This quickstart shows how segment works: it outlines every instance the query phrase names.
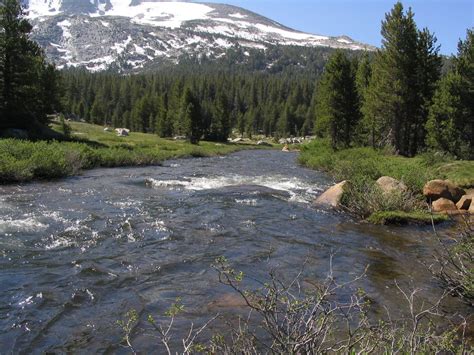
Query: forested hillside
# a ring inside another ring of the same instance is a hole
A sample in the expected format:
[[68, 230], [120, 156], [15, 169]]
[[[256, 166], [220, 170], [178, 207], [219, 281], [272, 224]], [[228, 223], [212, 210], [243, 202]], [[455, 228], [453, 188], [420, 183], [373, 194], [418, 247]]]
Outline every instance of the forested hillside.
[[204, 137], [213, 140], [226, 140], [232, 128], [237, 129], [241, 135], [263, 134], [271, 136], [305, 135], [311, 133], [314, 114], [313, 109], [313, 96], [316, 83], [314, 79], [303, 76], [234, 73], [215, 71], [211, 73], [193, 73], [191, 69], [187, 70], [174, 69], [167, 73], [161, 72], [154, 74], [122, 77], [116, 74], [90, 74], [84, 71], [69, 72], [64, 75], [66, 94], [64, 99], [66, 112], [91, 123], [128, 127], [135, 131], [154, 132], [163, 137], [186, 134], [184, 126], [182, 111], [186, 104], [184, 94], [186, 87], [190, 89], [196, 99], [194, 104], [199, 106], [200, 117]]

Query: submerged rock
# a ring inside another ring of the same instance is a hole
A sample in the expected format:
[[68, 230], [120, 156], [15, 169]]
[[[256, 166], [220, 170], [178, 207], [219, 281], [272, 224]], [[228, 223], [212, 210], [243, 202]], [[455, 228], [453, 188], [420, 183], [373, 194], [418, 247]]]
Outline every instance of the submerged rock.
[[209, 311], [215, 312], [224, 309], [246, 308], [247, 304], [244, 298], [237, 294], [231, 293], [226, 293], [219, 296], [210, 302], [209, 302], [207, 306]]
[[458, 202], [465, 193], [465, 191], [460, 188], [456, 186], [448, 180], [432, 180], [425, 184], [423, 191], [424, 196], [429, 200], [434, 201], [443, 198], [450, 200], [455, 203]]
[[442, 198], [438, 199], [432, 203], [432, 208], [433, 212], [456, 212], [457, 208], [453, 201], [450, 200], [445, 198]]
[[349, 183], [348, 181], [343, 181], [333, 186], [327, 190], [314, 201], [314, 204], [324, 206], [337, 208], [341, 206], [341, 202], [344, 192], [347, 190]]
[[376, 183], [385, 195], [386, 194], [390, 194], [394, 192], [405, 192], [409, 189], [408, 188], [404, 183], [394, 178], [387, 176], [381, 176], [376, 182]]

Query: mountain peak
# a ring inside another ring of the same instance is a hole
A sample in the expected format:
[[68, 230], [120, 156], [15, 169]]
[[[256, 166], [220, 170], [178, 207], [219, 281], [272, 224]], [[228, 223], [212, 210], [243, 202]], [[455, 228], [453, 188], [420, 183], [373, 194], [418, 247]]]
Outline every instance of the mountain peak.
[[218, 57], [223, 55], [228, 48], [238, 46], [245, 48], [258, 48], [263, 49], [273, 45], [340, 48], [357, 50], [371, 48], [346, 36], [334, 37], [305, 33], [294, 30], [250, 11], [232, 5], [183, 1], [143, 0], [23, 0], [29, 18], [34, 24], [33, 36], [45, 49], [48, 56], [54, 60], [59, 67], [72, 66], [83, 66], [94, 71], [107, 69], [113, 64], [121, 66], [125, 64], [138, 69], [157, 60], [165, 60], [177, 62], [179, 57], [185, 54], [190, 55]]

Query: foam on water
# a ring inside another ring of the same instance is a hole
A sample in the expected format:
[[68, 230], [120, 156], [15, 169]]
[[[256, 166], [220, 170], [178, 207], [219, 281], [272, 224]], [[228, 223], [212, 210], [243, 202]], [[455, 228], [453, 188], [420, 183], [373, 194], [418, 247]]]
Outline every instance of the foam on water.
[[13, 218], [0, 219], [0, 233], [25, 232], [36, 232], [41, 231], [47, 229], [49, 225], [40, 221], [37, 217], [28, 217], [24, 219], [11, 219]]
[[[151, 178], [146, 179], [146, 184], [156, 188], [179, 189], [194, 191], [199, 191], [217, 189], [227, 187], [246, 185], [256, 185], [280, 191], [288, 192], [291, 195], [289, 201], [303, 203], [309, 203], [320, 190], [319, 188], [309, 184], [295, 177], [287, 177], [278, 175], [272, 176], [258, 176], [254, 177], [250, 176], [234, 175], [228, 176], [203, 177], [193, 178], [185, 178], [182, 180], [162, 180]], [[238, 203], [245, 203], [245, 201], [235, 201]]]
[[245, 205], [250, 206], [257, 206], [258, 201], [256, 200], [258, 199], [235, 199], [235, 201], [236, 203]]

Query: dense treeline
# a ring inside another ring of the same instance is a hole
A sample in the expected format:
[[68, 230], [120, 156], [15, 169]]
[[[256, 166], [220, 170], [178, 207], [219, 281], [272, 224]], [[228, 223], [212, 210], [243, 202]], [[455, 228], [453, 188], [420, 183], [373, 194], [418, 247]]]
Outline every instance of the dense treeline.
[[154, 132], [163, 137], [169, 137], [175, 135], [188, 135], [189, 131], [188, 105], [192, 102], [192, 115], [199, 116], [199, 124], [200, 136], [211, 140], [226, 141], [233, 128], [241, 134], [251, 135], [260, 134], [279, 136], [302, 135], [311, 133], [314, 119], [313, 106], [313, 96], [315, 88], [315, 81], [301, 76], [291, 77], [266, 74], [230, 73], [225, 71], [194, 73], [190, 70], [177, 68], [166, 73], [161, 71], [154, 74], [127, 76], [107, 73], [93, 75], [81, 70], [70, 71], [64, 74], [65, 92], [64, 104], [67, 112], [92, 123], [128, 127], [134, 131]]
[[315, 131], [318, 135], [331, 138], [333, 148], [345, 148], [356, 145], [370, 146], [377, 148], [390, 146], [396, 153], [407, 156], [413, 156], [427, 148], [445, 151], [461, 158], [474, 159], [474, 92], [473, 88], [474, 76], [474, 50], [473, 31], [468, 29], [466, 41], [460, 41], [458, 55], [454, 58], [452, 67], [441, 80], [443, 63], [435, 37], [428, 29], [419, 30], [415, 23], [411, 9], [406, 12], [398, 1], [382, 23], [382, 48], [376, 52], [372, 61], [365, 55], [357, 62], [349, 61], [343, 52], [338, 52], [330, 58], [317, 89]]
[[32, 129], [46, 122], [46, 115], [59, 109], [60, 99], [60, 78], [54, 66], [46, 62], [44, 54], [39, 45], [29, 39], [29, 34], [33, 28], [24, 17], [22, 9], [17, 0], [3, 0], [0, 6], [0, 128], [19, 128]]

